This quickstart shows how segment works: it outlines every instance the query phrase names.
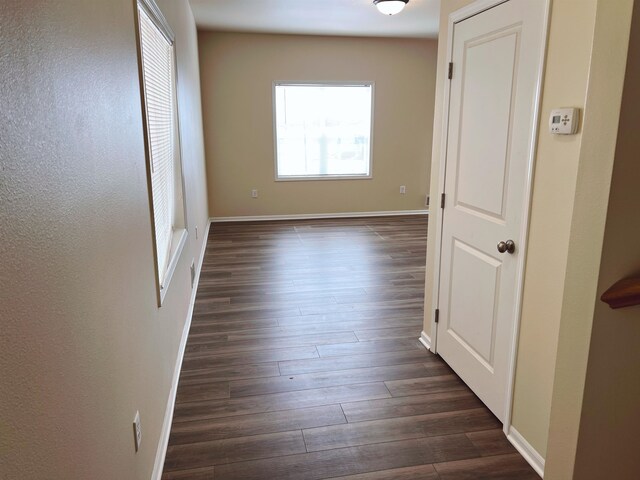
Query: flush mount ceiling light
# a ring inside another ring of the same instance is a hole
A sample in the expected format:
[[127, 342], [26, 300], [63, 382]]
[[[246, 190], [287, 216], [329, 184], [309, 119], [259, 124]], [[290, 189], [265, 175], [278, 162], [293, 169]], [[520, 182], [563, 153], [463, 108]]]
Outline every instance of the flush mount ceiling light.
[[402, 11], [408, 2], [410, 0], [374, 0], [373, 2], [374, 4], [380, 12], [386, 15], [394, 15]]

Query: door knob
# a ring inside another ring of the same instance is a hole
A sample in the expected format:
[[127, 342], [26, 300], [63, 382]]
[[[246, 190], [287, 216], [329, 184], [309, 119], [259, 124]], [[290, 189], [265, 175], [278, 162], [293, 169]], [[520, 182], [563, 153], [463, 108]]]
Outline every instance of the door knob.
[[497, 249], [500, 253], [504, 253], [506, 252], [512, 255], [515, 251], [515, 244], [513, 240], [507, 240], [506, 242], [502, 241], [498, 243], [497, 248]]

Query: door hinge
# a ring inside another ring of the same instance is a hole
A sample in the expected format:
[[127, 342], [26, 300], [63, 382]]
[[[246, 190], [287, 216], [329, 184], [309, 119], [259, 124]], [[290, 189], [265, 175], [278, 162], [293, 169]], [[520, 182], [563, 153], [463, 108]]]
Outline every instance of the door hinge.
[[435, 312], [435, 323], [439, 323], [439, 309], [436, 309]]
[[445, 201], [446, 195], [447, 194], [443, 193], [441, 195], [441, 209], [444, 209], [445, 207]]
[[448, 66], [448, 78], [450, 81], [453, 77], [453, 62], [450, 62]]

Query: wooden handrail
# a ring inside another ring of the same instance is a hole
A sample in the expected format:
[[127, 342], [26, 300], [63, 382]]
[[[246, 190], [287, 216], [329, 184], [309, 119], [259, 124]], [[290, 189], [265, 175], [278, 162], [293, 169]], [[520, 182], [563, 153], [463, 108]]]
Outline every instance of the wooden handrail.
[[623, 279], [617, 282], [613, 285], [601, 296], [601, 300], [609, 305], [613, 309], [638, 305], [640, 305], [640, 276], [635, 276], [629, 278]]

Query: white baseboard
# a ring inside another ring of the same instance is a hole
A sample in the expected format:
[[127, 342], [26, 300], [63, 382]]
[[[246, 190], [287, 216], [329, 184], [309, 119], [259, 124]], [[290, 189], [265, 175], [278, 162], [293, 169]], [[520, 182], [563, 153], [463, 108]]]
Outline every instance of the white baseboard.
[[542, 479], [544, 476], [545, 460], [513, 426], [510, 426], [507, 438]]
[[431, 342], [431, 338], [423, 331], [422, 330], [419, 340], [425, 347], [427, 350], [431, 351], [431, 347], [432, 343]]
[[208, 234], [210, 229], [211, 221], [208, 221], [204, 234], [202, 247], [198, 261], [194, 284], [193, 286], [186, 319], [183, 330], [175, 365], [171, 387], [168, 399], [162, 428], [156, 454], [152, 476], [152, 480], [161, 480], [162, 473], [168, 445], [174, 410], [178, 384], [189, 331], [200, 277], [201, 270], [207, 245]]
[[209, 220], [214, 223], [231, 222], [244, 222], [265, 221], [288, 220], [323, 219], [340, 218], [359, 218], [370, 217], [393, 216], [420, 215], [427, 215], [430, 210], [404, 210], [400, 211], [386, 211], [364, 212], [321, 213], [317, 214], [303, 214], [281, 215], [238, 216], [224, 217], [213, 217]]

